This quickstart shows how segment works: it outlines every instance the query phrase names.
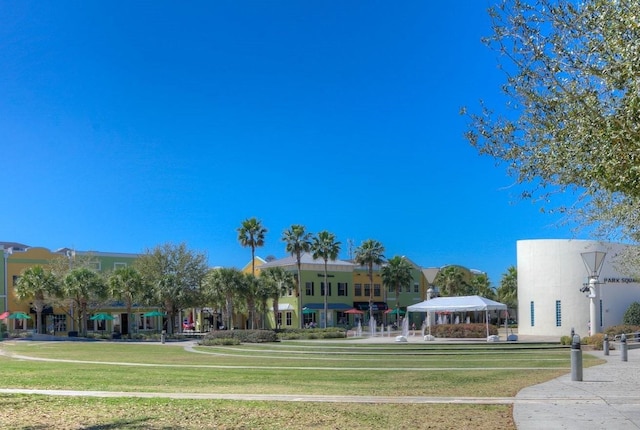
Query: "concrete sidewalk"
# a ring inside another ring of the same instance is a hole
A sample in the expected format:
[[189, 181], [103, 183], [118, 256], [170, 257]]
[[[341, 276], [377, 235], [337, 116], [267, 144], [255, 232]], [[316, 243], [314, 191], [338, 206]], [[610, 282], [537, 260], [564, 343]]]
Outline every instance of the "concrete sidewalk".
[[622, 362], [619, 350], [612, 350], [608, 357], [601, 351], [589, 351], [588, 353], [607, 360], [605, 364], [583, 369], [583, 381], [571, 381], [571, 373], [550, 381], [523, 389], [517, 394], [514, 404], [514, 420], [519, 430], [564, 429], [588, 430], [595, 429], [640, 429], [640, 349], [628, 351], [628, 361]]

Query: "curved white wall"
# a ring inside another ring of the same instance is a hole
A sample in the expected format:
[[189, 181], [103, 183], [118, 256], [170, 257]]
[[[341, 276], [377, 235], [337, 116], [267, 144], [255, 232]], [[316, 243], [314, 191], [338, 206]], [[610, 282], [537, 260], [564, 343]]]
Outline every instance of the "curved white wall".
[[[570, 334], [572, 327], [581, 337], [589, 334], [590, 314], [590, 299], [580, 290], [587, 281], [589, 275], [582, 259], [581, 253], [596, 251], [607, 252], [600, 274], [599, 297], [596, 298], [597, 332], [601, 332], [604, 328], [622, 323], [624, 313], [630, 304], [635, 301], [640, 302], [640, 282], [616, 270], [616, 261], [624, 250], [625, 245], [595, 241], [578, 240], [550, 239], [548, 240], [522, 240], [517, 242], [518, 302], [518, 333], [525, 335], [561, 336]], [[559, 320], [557, 310], [561, 311]]]

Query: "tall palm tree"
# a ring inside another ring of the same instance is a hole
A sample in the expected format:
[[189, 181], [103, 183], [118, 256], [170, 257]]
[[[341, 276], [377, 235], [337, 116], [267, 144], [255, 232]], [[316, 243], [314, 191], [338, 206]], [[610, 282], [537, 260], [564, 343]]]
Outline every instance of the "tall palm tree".
[[368, 239], [361, 244], [355, 251], [355, 260], [358, 265], [366, 266], [368, 268], [368, 272], [370, 284], [370, 288], [369, 307], [370, 319], [373, 318], [373, 265], [381, 265], [385, 259], [383, 253], [385, 249], [383, 245], [378, 241], [372, 239]]
[[483, 273], [472, 275], [468, 293], [471, 295], [478, 295], [492, 300], [496, 300], [496, 291], [491, 287], [491, 283], [489, 279], [487, 274]]
[[41, 326], [41, 315], [49, 297], [55, 294], [57, 287], [56, 277], [49, 270], [44, 268], [40, 265], [35, 265], [24, 270], [19, 277], [15, 286], [15, 293], [19, 300], [32, 300], [33, 306], [36, 313], [36, 329], [37, 333], [42, 333]]
[[260, 279], [263, 284], [267, 296], [272, 299], [274, 314], [274, 327], [278, 329], [277, 324], [279, 308], [279, 298], [295, 285], [293, 275], [281, 267], [270, 267], [260, 272]]
[[464, 274], [460, 268], [456, 266], [447, 266], [439, 271], [434, 280], [434, 284], [439, 287], [440, 291], [442, 291], [444, 296], [458, 296], [463, 295], [467, 284], [465, 280]]
[[258, 278], [251, 274], [245, 274], [245, 280], [243, 284], [244, 287], [242, 293], [246, 302], [248, 314], [249, 328], [253, 329], [257, 328], [257, 315], [256, 308], [257, 306], [256, 299], [258, 296], [259, 289], [259, 285]]
[[325, 230], [318, 233], [313, 239], [311, 246], [312, 257], [315, 259], [321, 258], [324, 262], [324, 328], [327, 328], [328, 306], [328, 299], [329, 289], [327, 281], [327, 268], [328, 260], [332, 261], [336, 260], [340, 251], [340, 242], [336, 240], [335, 235]]
[[127, 329], [128, 337], [132, 338], [131, 327], [133, 326], [132, 309], [134, 303], [141, 302], [144, 298], [145, 293], [149, 292], [142, 276], [136, 269], [130, 266], [119, 267], [112, 272], [108, 278], [108, 284], [110, 295], [114, 298], [124, 302], [126, 309], [128, 325]]
[[64, 297], [70, 299], [79, 312], [80, 331], [82, 336], [86, 336], [87, 330], [87, 311], [90, 300], [103, 299], [109, 295], [103, 278], [97, 272], [85, 267], [79, 267], [73, 269], [65, 276], [62, 288], [62, 293]]
[[517, 270], [515, 266], [510, 266], [507, 270], [507, 272], [503, 274], [500, 283], [500, 287], [498, 287], [497, 292], [498, 301], [507, 305], [509, 309], [517, 309], [518, 305], [517, 288]]
[[284, 241], [286, 245], [285, 251], [296, 258], [297, 268], [297, 289], [299, 320], [299, 328], [303, 328], [303, 319], [301, 315], [302, 310], [301, 267], [301, 258], [303, 253], [310, 251], [311, 241], [311, 233], [306, 232], [305, 226], [295, 224], [283, 232], [282, 241]]
[[384, 287], [395, 290], [396, 316], [396, 321], [398, 321], [399, 311], [399, 294], [403, 286], [411, 285], [413, 280], [412, 273], [413, 268], [406, 258], [399, 256], [394, 256], [393, 258], [389, 259], [386, 265], [382, 267], [381, 274]]
[[241, 225], [237, 230], [238, 234], [238, 239], [242, 247], [251, 247], [251, 255], [252, 273], [255, 277], [255, 249], [264, 246], [265, 236], [268, 230], [262, 225], [261, 221], [254, 217], [244, 220]]

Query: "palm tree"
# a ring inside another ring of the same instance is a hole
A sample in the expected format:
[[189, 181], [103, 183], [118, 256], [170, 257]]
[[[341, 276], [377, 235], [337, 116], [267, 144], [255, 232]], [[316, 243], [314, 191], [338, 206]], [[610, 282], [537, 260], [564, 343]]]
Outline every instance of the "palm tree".
[[235, 301], [239, 298], [240, 293], [243, 289], [243, 284], [246, 280], [245, 275], [237, 269], [233, 268], [216, 268], [209, 271], [205, 279], [205, 287], [207, 296], [214, 298], [218, 301], [223, 303], [222, 314], [223, 323], [230, 329], [234, 327], [233, 320], [233, 314]]
[[507, 272], [502, 275], [500, 286], [497, 290], [498, 301], [507, 305], [509, 309], [517, 309], [518, 305], [517, 288], [517, 271], [516, 267], [512, 266], [508, 268]]
[[327, 281], [327, 268], [328, 260], [332, 261], [336, 260], [340, 251], [340, 242], [336, 241], [335, 235], [327, 231], [321, 231], [313, 239], [311, 246], [312, 255], [314, 259], [321, 258], [324, 262], [324, 328], [327, 328], [328, 304], [328, 299], [329, 289]]
[[78, 310], [79, 316], [81, 336], [86, 336], [87, 330], [87, 309], [90, 301], [93, 300], [107, 298], [108, 294], [104, 280], [100, 275], [92, 270], [85, 267], [73, 268], [65, 277], [62, 289], [62, 294], [67, 298], [71, 300]]
[[300, 315], [299, 322], [299, 328], [303, 328], [303, 319], [301, 316], [302, 309], [301, 270], [301, 258], [303, 253], [310, 251], [311, 241], [311, 233], [305, 232], [305, 226], [295, 224], [283, 232], [282, 240], [286, 243], [286, 252], [296, 258], [297, 268], [297, 281], [298, 311]]
[[131, 338], [131, 329], [133, 320], [132, 315], [132, 308], [134, 304], [143, 300], [145, 294], [148, 290], [144, 281], [140, 273], [134, 268], [129, 265], [124, 267], [119, 267], [112, 272], [108, 278], [108, 284], [110, 295], [116, 299], [123, 301], [126, 307], [127, 319], [129, 326], [127, 330], [129, 338]]
[[254, 217], [244, 220], [241, 225], [237, 230], [238, 234], [238, 239], [242, 247], [251, 247], [251, 255], [252, 273], [255, 277], [255, 249], [264, 246], [265, 238], [265, 234], [267, 233], [267, 229], [263, 227], [261, 221]]
[[245, 279], [241, 293], [246, 302], [247, 306], [250, 328], [251, 329], [257, 328], [257, 323], [256, 300], [259, 290], [259, 285], [258, 278], [251, 274], [245, 274]]
[[369, 305], [370, 319], [373, 318], [373, 266], [382, 264], [385, 258], [383, 254], [385, 248], [380, 242], [372, 239], [368, 239], [361, 244], [355, 251], [355, 260], [358, 265], [366, 266], [368, 270], [370, 285], [370, 292]]
[[395, 256], [390, 259], [384, 267], [382, 267], [381, 273], [384, 287], [395, 290], [396, 316], [396, 322], [398, 321], [399, 311], [399, 294], [403, 286], [411, 285], [413, 280], [412, 271], [413, 268], [406, 258], [399, 256]]
[[434, 285], [438, 286], [443, 295], [448, 296], [458, 296], [463, 294], [467, 284], [466, 284], [462, 270], [456, 266], [447, 266], [439, 271], [434, 280]]
[[33, 300], [33, 307], [36, 312], [36, 333], [42, 333], [41, 326], [41, 318], [42, 312], [46, 304], [48, 297], [56, 293], [57, 287], [56, 277], [48, 270], [39, 265], [35, 265], [24, 270], [19, 277], [15, 286], [15, 292], [19, 300]]
[[278, 328], [277, 326], [279, 307], [279, 298], [295, 285], [293, 275], [281, 267], [270, 267], [260, 272], [260, 279], [264, 286], [265, 292], [268, 297], [272, 299], [273, 303], [274, 317], [274, 327]]
[[496, 300], [496, 294], [495, 290], [491, 287], [491, 283], [486, 273], [480, 273], [472, 276], [471, 281], [469, 286], [470, 290], [469, 293], [472, 295], [478, 295], [492, 300]]

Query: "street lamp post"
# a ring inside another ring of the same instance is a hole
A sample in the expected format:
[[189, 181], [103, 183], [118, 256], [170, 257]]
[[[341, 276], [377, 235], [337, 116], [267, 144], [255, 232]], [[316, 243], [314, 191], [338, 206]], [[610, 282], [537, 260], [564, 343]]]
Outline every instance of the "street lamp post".
[[589, 274], [588, 282], [583, 285], [581, 292], [587, 293], [587, 296], [590, 300], [590, 331], [589, 336], [599, 332], [600, 326], [600, 322], [598, 318], [597, 305], [598, 293], [599, 277], [606, 253], [601, 251], [594, 251], [590, 252], [581, 253], [582, 259]]

